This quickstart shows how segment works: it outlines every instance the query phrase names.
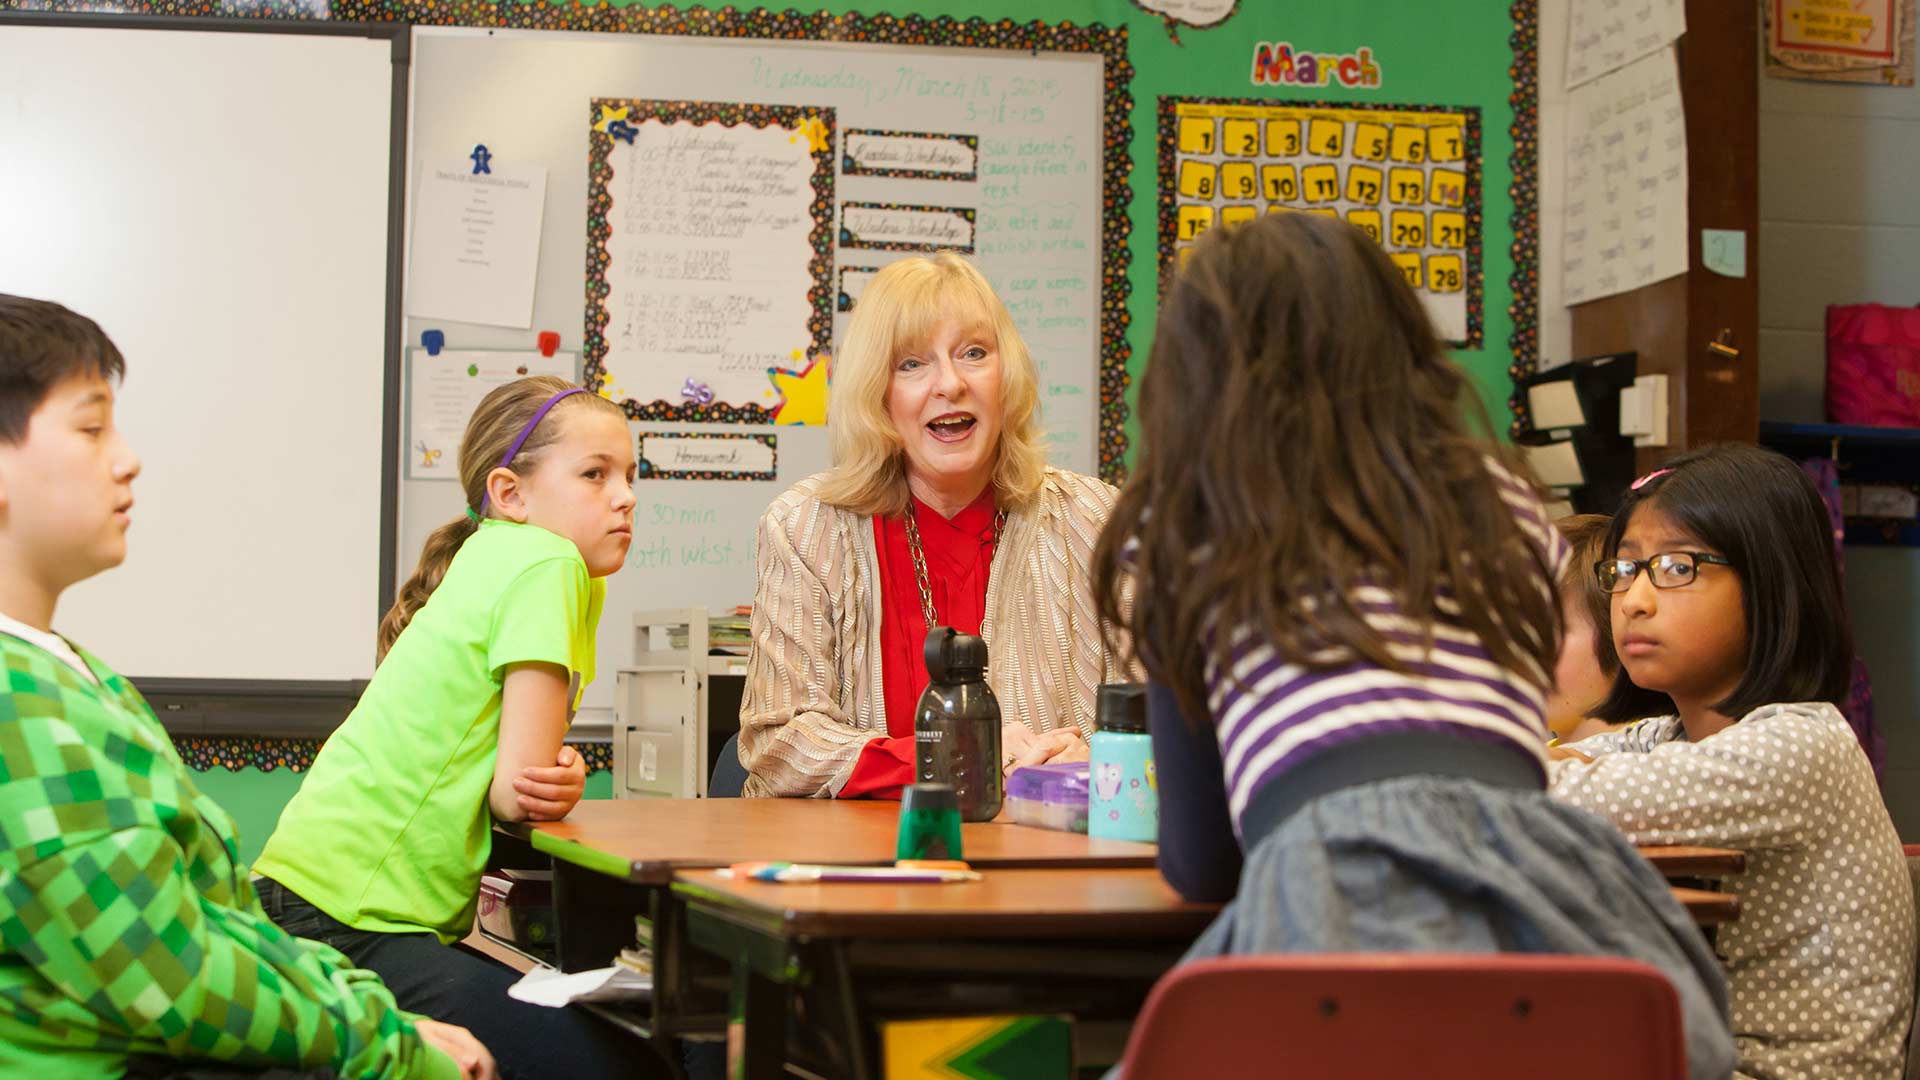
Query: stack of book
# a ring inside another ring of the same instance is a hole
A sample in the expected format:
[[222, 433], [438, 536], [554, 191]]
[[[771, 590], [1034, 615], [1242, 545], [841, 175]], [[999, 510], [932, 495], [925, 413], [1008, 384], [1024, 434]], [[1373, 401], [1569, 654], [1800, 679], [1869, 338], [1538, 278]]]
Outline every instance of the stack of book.
[[[751, 639], [750, 632], [751, 605], [742, 605], [723, 615], [714, 615], [709, 618], [709, 652], [744, 656], [748, 653]], [[670, 647], [680, 649], [687, 648], [689, 635], [686, 629], [676, 627], [668, 631]]]

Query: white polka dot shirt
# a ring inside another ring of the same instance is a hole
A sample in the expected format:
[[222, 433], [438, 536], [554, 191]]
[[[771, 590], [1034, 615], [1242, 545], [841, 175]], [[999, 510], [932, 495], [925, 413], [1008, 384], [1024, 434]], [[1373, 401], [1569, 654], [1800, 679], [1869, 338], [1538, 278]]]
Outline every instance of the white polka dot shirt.
[[1747, 853], [1747, 870], [1721, 885], [1741, 898], [1740, 918], [1718, 930], [1716, 947], [1729, 973], [1732, 1028], [1739, 1054], [1739, 1075], [1757, 1080], [1898, 1080], [1913, 1003], [1916, 952], [1914, 895], [1899, 840], [1853, 732], [1836, 709], [1825, 702], [1766, 705], [1697, 744], [1688, 742], [1677, 716], [1655, 718], [1579, 742], [1577, 750], [1595, 757], [1591, 763], [1560, 759], [1550, 767], [1553, 795], [1608, 818], [1638, 845], [1691, 844], [1741, 849]]

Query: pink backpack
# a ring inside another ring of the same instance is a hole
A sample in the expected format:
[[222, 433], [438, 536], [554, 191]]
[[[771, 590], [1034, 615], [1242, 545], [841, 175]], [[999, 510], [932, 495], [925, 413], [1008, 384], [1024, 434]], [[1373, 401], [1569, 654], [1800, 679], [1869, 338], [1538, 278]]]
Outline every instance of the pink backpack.
[[1878, 304], [1829, 305], [1826, 318], [1827, 357], [1826, 378], [1826, 410], [1828, 421], [1845, 424], [1920, 428], [1920, 308], [1896, 307]]

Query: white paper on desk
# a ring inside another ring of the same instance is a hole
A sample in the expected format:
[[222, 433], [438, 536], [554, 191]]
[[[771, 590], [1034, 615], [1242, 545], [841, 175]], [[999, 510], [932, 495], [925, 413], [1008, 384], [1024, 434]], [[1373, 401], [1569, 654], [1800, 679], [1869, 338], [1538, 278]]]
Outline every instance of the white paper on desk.
[[595, 1002], [643, 999], [651, 996], [652, 984], [650, 975], [642, 975], [622, 965], [574, 973], [564, 973], [551, 967], [539, 966], [530, 970], [508, 990], [509, 995], [519, 1001], [546, 1007], [562, 1007], [572, 1002]]
[[531, 325], [546, 180], [545, 167], [521, 168], [494, 165], [490, 173], [475, 174], [470, 166], [426, 167], [420, 182], [414, 217], [406, 311], [409, 316], [529, 329]]
[[1627, 291], [1686, 272], [1688, 267], [1687, 154], [1685, 121], [1674, 51], [1669, 47], [1572, 91], [1568, 107], [1562, 247], [1564, 301], [1569, 306]]
[[536, 351], [444, 349], [436, 356], [423, 349], [410, 349], [409, 354], [407, 458], [409, 479], [458, 479], [457, 452], [466, 424], [480, 401], [491, 390], [524, 377], [536, 375], [555, 375], [573, 382], [577, 377], [577, 353], [559, 352], [548, 358]]
[[1567, 41], [1566, 88], [1574, 88], [1658, 51], [1683, 35], [1686, 30], [1684, 0], [1571, 0]]

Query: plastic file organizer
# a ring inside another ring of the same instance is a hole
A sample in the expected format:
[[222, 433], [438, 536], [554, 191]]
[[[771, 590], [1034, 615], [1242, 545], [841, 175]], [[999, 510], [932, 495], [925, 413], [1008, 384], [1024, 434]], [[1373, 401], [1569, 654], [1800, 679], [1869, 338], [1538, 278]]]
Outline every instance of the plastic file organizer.
[[614, 708], [614, 793], [616, 797], [704, 798], [714, 756], [738, 725], [738, 705], [748, 660], [744, 654], [711, 655], [713, 639], [709, 611], [703, 607], [634, 612], [632, 664], [618, 670]]

